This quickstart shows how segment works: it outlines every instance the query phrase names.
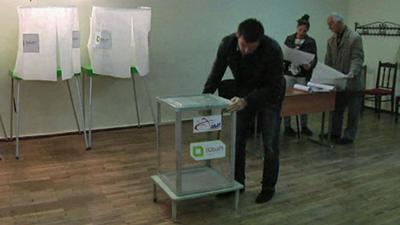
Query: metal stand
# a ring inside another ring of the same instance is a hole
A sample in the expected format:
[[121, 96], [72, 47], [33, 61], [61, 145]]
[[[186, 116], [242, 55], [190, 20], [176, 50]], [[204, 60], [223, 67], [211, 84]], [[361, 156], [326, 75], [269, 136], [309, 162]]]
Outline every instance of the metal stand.
[[8, 139], [8, 137], [5, 127], [1, 114], [0, 117], [0, 121], [2, 129], [5, 139]]
[[[1, 114], [0, 117], [0, 121], [3, 132], [5, 139], [9, 139], [8, 138], [5, 127], [3, 121]], [[2, 156], [3, 157], [1, 153], [0, 154], [0, 160], [2, 160]]]
[[[21, 114], [20, 107], [20, 86], [21, 80], [16, 79], [17, 87], [16, 101], [14, 98], [14, 80], [15, 79], [11, 78], [12, 82], [11, 83], [11, 94], [10, 127], [10, 138], [12, 138], [13, 132], [12, 134], [13, 128], [13, 109], [14, 109], [16, 116], [16, 149], [15, 153], [16, 159], [19, 159], [20, 153], [20, 112]], [[69, 82], [69, 80], [67, 80], [67, 88], [69, 93], [70, 99], [74, 114], [75, 121], [79, 132], [83, 132], [82, 131], [80, 127], [78, 117], [73, 98]], [[78, 99], [80, 107], [80, 112], [82, 116], [82, 118], [81, 123], [84, 124], [83, 103], [82, 105], [82, 100], [80, 92], [79, 83], [77, 76], [74, 77], [76, 83]], [[87, 144], [88, 146], [86, 132], [85, 127], [83, 124], [83, 129], [85, 144], [87, 148]]]
[[132, 83], [133, 93], [135, 104], [136, 115], [137, 117], [138, 127], [142, 126], [141, 125], [140, 122], [140, 118], [138, 106], [136, 87], [135, 78], [133, 74], [131, 77]]
[[180, 201], [188, 200], [217, 194], [231, 192], [235, 192], [234, 203], [234, 209], [237, 210], [239, 205], [239, 199], [240, 191], [243, 187], [243, 185], [235, 181], [234, 182], [234, 186], [230, 188], [221, 189], [219, 190], [206, 192], [180, 196], [176, 195], [174, 191], [169, 188], [169, 186], [164, 183], [161, 179], [159, 175], [154, 175], [156, 176], [151, 176], [151, 178], [153, 182], [153, 202], [157, 202], [158, 201], [157, 194], [157, 186], [166, 193], [171, 200], [171, 218], [173, 222], [177, 222], [177, 203]]
[[[92, 146], [92, 135], [93, 115], [93, 99], [92, 101], [93, 95], [93, 75], [89, 75], [89, 109], [88, 130], [88, 141], [87, 150], [90, 150]], [[137, 119], [138, 127], [141, 127], [140, 117], [138, 104], [136, 86], [135, 79], [134, 75], [131, 76], [132, 82], [132, 89], [134, 100], [135, 107]], [[154, 119], [154, 115], [152, 112], [153, 116], [153, 120]], [[151, 103], [150, 106], [151, 108]]]

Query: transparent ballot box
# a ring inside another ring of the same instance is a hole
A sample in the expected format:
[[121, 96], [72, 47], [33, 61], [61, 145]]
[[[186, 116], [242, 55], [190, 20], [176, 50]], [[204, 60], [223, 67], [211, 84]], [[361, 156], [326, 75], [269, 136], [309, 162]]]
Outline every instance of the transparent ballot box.
[[156, 123], [158, 164], [158, 177], [175, 195], [180, 196], [231, 188], [235, 186], [234, 175], [234, 153], [236, 113], [229, 113], [225, 111], [229, 104], [229, 100], [210, 94], [201, 94], [201, 95], [166, 97], [157, 97], [157, 119]]

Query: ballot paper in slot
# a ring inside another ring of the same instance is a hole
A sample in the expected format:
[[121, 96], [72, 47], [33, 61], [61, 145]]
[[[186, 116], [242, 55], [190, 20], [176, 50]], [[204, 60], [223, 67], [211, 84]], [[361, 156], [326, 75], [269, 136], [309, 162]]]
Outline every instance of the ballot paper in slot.
[[314, 58], [315, 56], [316, 55], [306, 52], [302, 51], [292, 48], [290, 48], [285, 45], [284, 44], [282, 48], [283, 52], [284, 60], [286, 60], [298, 65], [310, 64]]

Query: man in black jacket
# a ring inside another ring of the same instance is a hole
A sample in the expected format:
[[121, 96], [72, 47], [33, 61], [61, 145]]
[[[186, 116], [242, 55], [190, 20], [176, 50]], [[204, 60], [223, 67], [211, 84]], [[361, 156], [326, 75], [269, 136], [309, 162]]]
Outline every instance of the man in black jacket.
[[262, 189], [256, 200], [257, 204], [269, 201], [274, 196], [279, 169], [279, 136], [280, 112], [285, 90], [285, 81], [283, 77], [283, 61], [282, 52], [278, 43], [274, 40], [264, 34], [264, 29], [261, 23], [254, 19], [248, 19], [240, 23], [236, 33], [226, 36], [222, 41], [219, 47], [217, 55], [210, 74], [205, 84], [203, 93], [214, 93], [218, 88], [227, 67], [229, 67], [233, 75], [235, 82], [235, 96], [231, 100], [231, 104], [227, 111], [237, 111], [236, 146], [235, 180], [245, 185], [245, 149], [250, 125], [254, 119], [257, 112], [262, 111], [262, 134], [264, 146], [264, 164], [262, 184]]

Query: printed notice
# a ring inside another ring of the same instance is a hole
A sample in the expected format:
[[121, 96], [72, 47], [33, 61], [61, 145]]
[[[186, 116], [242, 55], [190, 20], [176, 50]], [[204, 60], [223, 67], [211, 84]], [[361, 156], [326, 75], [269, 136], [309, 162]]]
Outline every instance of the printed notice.
[[23, 52], [26, 53], [38, 53], [40, 52], [39, 39], [39, 34], [35, 33], [31, 33], [33, 34], [23, 34]]
[[78, 31], [73, 31], [72, 34], [72, 48], [80, 48], [80, 32]]

